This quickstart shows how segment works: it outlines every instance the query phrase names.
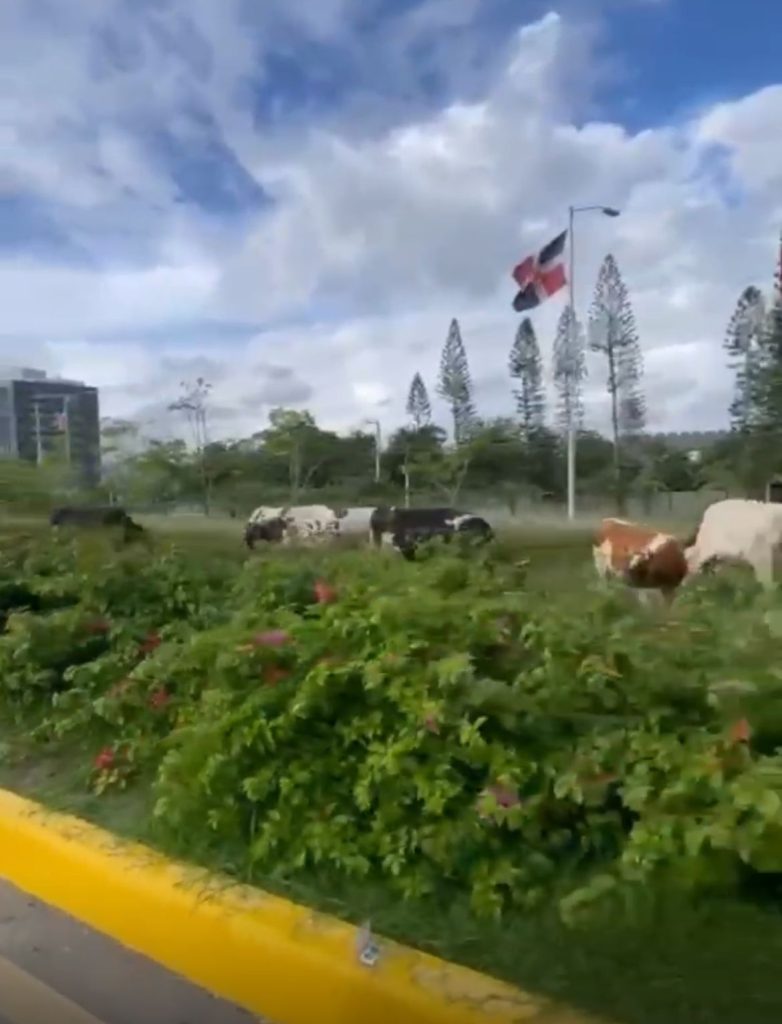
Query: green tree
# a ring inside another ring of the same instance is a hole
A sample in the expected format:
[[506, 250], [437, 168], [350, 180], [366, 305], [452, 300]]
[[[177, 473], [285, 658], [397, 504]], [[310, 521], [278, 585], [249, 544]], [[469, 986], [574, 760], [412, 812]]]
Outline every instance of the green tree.
[[524, 318], [519, 324], [509, 358], [509, 370], [511, 378], [517, 383], [513, 391], [516, 402], [521, 436], [526, 442], [530, 441], [543, 425], [545, 413], [545, 402], [540, 352], [534, 329], [530, 318]]
[[416, 372], [411, 382], [406, 405], [406, 412], [411, 418], [416, 428], [420, 429], [431, 422], [431, 406], [426, 386], [420, 374]]
[[476, 421], [476, 414], [473, 398], [473, 390], [466, 352], [457, 319], [452, 319], [441, 358], [437, 392], [448, 404], [452, 415], [454, 443], [459, 445], [467, 441]]
[[567, 431], [571, 425], [577, 430], [581, 427], [583, 419], [583, 382], [586, 376], [586, 368], [583, 330], [569, 305], [564, 307], [558, 321], [553, 349], [554, 381], [557, 397], [557, 423], [562, 431]]
[[727, 327], [724, 345], [728, 358], [728, 365], [734, 375], [734, 392], [729, 411], [732, 430], [745, 432], [751, 428], [756, 417], [757, 387], [757, 373], [762, 346], [766, 317], [762, 293], [754, 286], [749, 286], [742, 292]]
[[610, 397], [612, 439], [614, 447], [614, 484], [617, 502], [620, 510], [624, 504], [621, 445], [623, 437], [641, 433], [645, 422], [645, 404], [642, 391], [643, 361], [635, 320], [627, 290], [613, 256], [609, 254], [605, 258], [599, 272], [589, 318], [590, 348], [604, 357], [606, 365], [606, 388]]

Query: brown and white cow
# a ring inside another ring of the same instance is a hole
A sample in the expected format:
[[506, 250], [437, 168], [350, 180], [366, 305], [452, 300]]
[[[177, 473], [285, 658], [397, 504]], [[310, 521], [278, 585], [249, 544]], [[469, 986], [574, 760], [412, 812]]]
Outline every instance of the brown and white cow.
[[682, 543], [674, 536], [668, 533], [615, 518], [607, 518], [602, 521], [593, 539], [593, 558], [596, 570], [601, 579], [617, 578], [633, 588], [646, 591], [658, 590], [667, 603], [671, 601], [675, 591], [687, 575], [688, 567]]

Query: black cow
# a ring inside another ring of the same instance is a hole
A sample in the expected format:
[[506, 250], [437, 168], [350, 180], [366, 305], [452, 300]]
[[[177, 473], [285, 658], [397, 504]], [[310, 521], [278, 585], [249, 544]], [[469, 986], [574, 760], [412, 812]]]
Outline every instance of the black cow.
[[281, 517], [275, 517], [269, 519], [248, 523], [245, 529], [244, 538], [246, 546], [253, 551], [256, 541], [262, 541], [276, 543], [280, 542], [284, 539], [286, 524], [285, 519]]
[[50, 516], [49, 522], [52, 527], [74, 527], [85, 528], [118, 527], [122, 530], [123, 538], [127, 541], [144, 534], [144, 528], [133, 520], [123, 508], [116, 506], [63, 506], [54, 509]]
[[483, 542], [491, 540], [494, 535], [491, 526], [482, 518], [474, 514], [464, 513], [449, 507], [417, 508], [379, 507], [370, 516], [370, 531], [373, 544], [378, 548], [385, 538], [409, 561], [413, 560], [418, 544], [440, 536], [448, 543], [454, 536], [468, 537]]

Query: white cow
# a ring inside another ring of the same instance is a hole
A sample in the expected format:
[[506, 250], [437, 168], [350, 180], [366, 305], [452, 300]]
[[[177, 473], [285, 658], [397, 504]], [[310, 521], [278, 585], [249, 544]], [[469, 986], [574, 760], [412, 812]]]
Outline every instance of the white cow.
[[706, 509], [701, 520], [694, 543], [685, 552], [690, 574], [696, 573], [713, 560], [742, 561], [751, 566], [759, 582], [770, 587], [774, 580], [775, 556], [782, 547], [782, 505], [742, 499], [728, 499], [713, 504]]
[[252, 550], [256, 541], [281, 542], [287, 545], [295, 542], [332, 539], [339, 534], [339, 519], [334, 509], [324, 505], [313, 505], [309, 506], [277, 507], [258, 507], [249, 517], [245, 530], [245, 542]]
[[339, 523], [339, 532], [341, 536], [356, 536], [362, 534], [368, 537], [370, 530], [370, 520], [376, 506], [369, 507], [347, 507], [336, 511]]

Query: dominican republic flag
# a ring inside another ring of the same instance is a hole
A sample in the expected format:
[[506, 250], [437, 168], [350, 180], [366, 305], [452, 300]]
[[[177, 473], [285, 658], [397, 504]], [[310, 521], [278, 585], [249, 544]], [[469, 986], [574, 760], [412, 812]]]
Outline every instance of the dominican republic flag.
[[526, 258], [513, 269], [512, 276], [520, 289], [513, 302], [514, 311], [522, 312], [535, 308], [562, 288], [566, 283], [564, 264], [564, 252], [567, 235], [567, 229], [541, 249], [539, 253]]

